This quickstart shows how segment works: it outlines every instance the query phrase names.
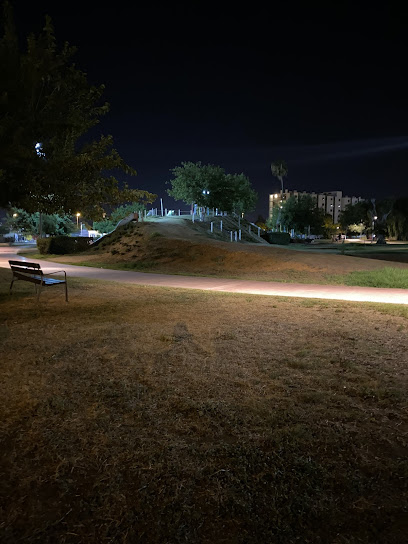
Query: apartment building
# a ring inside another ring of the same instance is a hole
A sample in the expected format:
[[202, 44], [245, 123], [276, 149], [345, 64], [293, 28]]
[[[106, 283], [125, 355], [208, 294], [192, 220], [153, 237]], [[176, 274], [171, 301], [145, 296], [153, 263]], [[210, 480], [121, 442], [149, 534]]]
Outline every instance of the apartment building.
[[[342, 191], [335, 191], [319, 193], [302, 191], [304, 192], [299, 192], [296, 190], [284, 190], [282, 201], [284, 201], [293, 196], [296, 197], [310, 195], [316, 202], [316, 206], [327, 214], [331, 215], [335, 224], [339, 221], [340, 213], [344, 210], [347, 205], [356, 203], [365, 200], [364, 198], [353, 196], [343, 196]], [[269, 216], [271, 218], [273, 207], [281, 205], [281, 193], [269, 194]]]

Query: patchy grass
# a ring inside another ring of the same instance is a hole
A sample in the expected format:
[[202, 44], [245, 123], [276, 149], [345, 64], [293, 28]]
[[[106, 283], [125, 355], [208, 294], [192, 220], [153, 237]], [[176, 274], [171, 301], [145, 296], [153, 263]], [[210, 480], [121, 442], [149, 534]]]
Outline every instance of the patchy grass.
[[31, 287], [21, 282], [11, 299], [7, 295], [9, 272], [0, 270], [1, 411], [0, 416], [1, 459], [0, 476], [2, 495], [0, 526], [1, 542], [77, 543], [250, 542], [263, 543], [403, 543], [407, 533], [408, 424], [406, 406], [407, 377], [408, 315], [395, 306], [317, 301], [309, 305], [294, 299], [177, 290], [77, 280], [70, 280], [70, 303], [65, 303], [62, 291], [46, 289], [37, 305]]

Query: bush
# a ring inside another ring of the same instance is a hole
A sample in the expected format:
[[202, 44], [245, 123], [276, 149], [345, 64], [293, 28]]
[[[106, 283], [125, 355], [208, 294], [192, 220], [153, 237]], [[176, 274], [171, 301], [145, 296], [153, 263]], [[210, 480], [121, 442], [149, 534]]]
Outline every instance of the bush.
[[279, 232], [269, 232], [264, 235], [264, 237], [268, 243], [272, 244], [285, 245], [289, 245], [290, 241], [290, 235], [289, 233]]
[[80, 252], [89, 249], [89, 243], [93, 238], [82, 237], [56, 236], [56, 237], [37, 239], [37, 246], [41, 254], [55, 254], [60, 255]]
[[45, 255], [50, 253], [49, 249], [51, 238], [38, 238], [36, 243], [40, 253], [41, 254]]

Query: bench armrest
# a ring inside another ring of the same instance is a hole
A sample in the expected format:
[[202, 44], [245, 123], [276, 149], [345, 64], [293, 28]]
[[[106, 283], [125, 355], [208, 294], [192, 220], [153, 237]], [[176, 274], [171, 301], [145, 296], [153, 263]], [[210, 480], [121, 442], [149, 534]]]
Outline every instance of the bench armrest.
[[66, 279], [66, 271], [62, 270], [57, 270], [59, 271], [55, 271], [48, 273], [43, 273], [43, 276], [46, 276], [59, 273], [63, 273], [65, 276], [65, 281]]

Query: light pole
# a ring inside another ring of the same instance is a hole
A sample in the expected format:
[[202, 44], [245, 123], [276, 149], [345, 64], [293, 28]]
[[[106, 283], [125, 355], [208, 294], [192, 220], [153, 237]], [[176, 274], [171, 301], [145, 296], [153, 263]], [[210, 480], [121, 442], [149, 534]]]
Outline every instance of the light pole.
[[374, 239], [374, 233], [375, 221], [377, 220], [377, 216], [373, 216], [372, 219], [372, 239], [371, 243], [373, 243]]
[[76, 218], [77, 226], [77, 230], [79, 227], [79, 218], [81, 214], [79, 213], [80, 212], [76, 213]]
[[[210, 191], [206, 189], [204, 189], [203, 191], [202, 189], [202, 194], [205, 195], [206, 195], [205, 202], [208, 203], [208, 200], [207, 195], [211, 194], [210, 193]], [[206, 212], [206, 208], [209, 206], [204, 206], [204, 212], [203, 216], [205, 219]]]

